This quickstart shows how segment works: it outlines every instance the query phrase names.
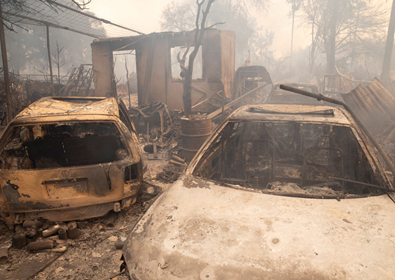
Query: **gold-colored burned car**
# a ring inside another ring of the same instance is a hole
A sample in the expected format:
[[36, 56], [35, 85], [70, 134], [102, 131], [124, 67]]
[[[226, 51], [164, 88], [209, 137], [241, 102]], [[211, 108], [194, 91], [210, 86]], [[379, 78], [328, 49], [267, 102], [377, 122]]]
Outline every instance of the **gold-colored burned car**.
[[0, 184], [1, 188], [0, 205], [0, 213], [2, 218], [9, 226], [29, 219], [42, 218], [54, 221], [63, 221], [84, 219], [102, 216], [111, 210], [119, 211], [135, 202], [137, 193], [142, 183], [142, 169], [141, 152], [136, 132], [123, 103], [118, 104], [114, 98], [45, 97], [32, 104], [20, 113], [6, 128], [0, 139]]
[[183, 175], [154, 202], [133, 229], [123, 248], [123, 254], [127, 269], [133, 279], [145, 280], [154, 279], [201, 279], [244, 279], [248, 280], [279, 279], [395, 279], [395, 216], [394, 189], [365, 134], [346, 110], [330, 106], [278, 105], [265, 104], [244, 106], [236, 110], [216, 128], [192, 160]]

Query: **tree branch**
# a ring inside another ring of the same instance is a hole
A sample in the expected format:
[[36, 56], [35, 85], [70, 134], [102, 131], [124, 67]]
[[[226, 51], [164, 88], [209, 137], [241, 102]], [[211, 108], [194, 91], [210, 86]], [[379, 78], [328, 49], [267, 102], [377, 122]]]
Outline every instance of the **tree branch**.
[[210, 26], [205, 28], [205, 30], [207, 30], [213, 28], [215, 26], [225, 24], [225, 22], [220, 22], [213, 24]]

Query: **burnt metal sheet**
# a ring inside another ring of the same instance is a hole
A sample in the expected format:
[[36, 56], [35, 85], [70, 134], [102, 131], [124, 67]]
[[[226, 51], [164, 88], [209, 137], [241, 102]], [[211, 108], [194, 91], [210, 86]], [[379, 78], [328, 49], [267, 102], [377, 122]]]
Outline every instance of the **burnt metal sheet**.
[[360, 85], [350, 92], [346, 94], [341, 94], [345, 102], [369, 129], [374, 134], [378, 134], [384, 131], [389, 126], [393, 125], [395, 121], [395, 95], [388, 90], [376, 77], [368, 86]]

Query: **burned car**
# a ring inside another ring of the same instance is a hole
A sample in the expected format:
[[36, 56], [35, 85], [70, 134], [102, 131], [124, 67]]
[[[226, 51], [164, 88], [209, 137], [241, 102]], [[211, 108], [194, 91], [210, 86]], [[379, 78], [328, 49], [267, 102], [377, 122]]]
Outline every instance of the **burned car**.
[[133, 124], [127, 114], [125, 104], [120, 104], [113, 98], [46, 97], [32, 104], [20, 113], [6, 128], [0, 139], [0, 182], [1, 186], [0, 211], [1, 216], [9, 226], [27, 220], [42, 218], [54, 221], [64, 221], [84, 219], [102, 216], [111, 210], [118, 211], [135, 202], [137, 193], [142, 183], [142, 171], [141, 152]]
[[132, 231], [123, 248], [123, 256], [128, 270], [133, 279], [382, 279], [392, 279], [395, 271], [395, 204], [391, 197], [393, 188], [372, 147], [349, 113], [341, 108], [325, 106], [276, 105], [242, 106], [220, 124], [198, 152], [182, 176], [154, 202]]

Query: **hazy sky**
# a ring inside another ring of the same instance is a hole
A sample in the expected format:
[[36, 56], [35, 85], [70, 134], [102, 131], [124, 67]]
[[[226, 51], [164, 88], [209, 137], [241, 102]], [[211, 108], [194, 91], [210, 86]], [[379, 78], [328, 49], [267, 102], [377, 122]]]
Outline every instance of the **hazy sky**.
[[[161, 32], [160, 24], [162, 12], [168, 3], [172, 2], [172, 0], [93, 0], [89, 6], [91, 11], [98, 16], [127, 27], [135, 29], [144, 33]], [[286, 4], [285, 0], [272, 0], [268, 10], [257, 16], [258, 23], [264, 28], [275, 32], [275, 36], [273, 44], [273, 48], [275, 51], [275, 57], [288, 56], [290, 51], [291, 20], [288, 16], [290, 7]], [[294, 50], [306, 46], [309, 40], [308, 33], [304, 30], [299, 30], [295, 28]]]

